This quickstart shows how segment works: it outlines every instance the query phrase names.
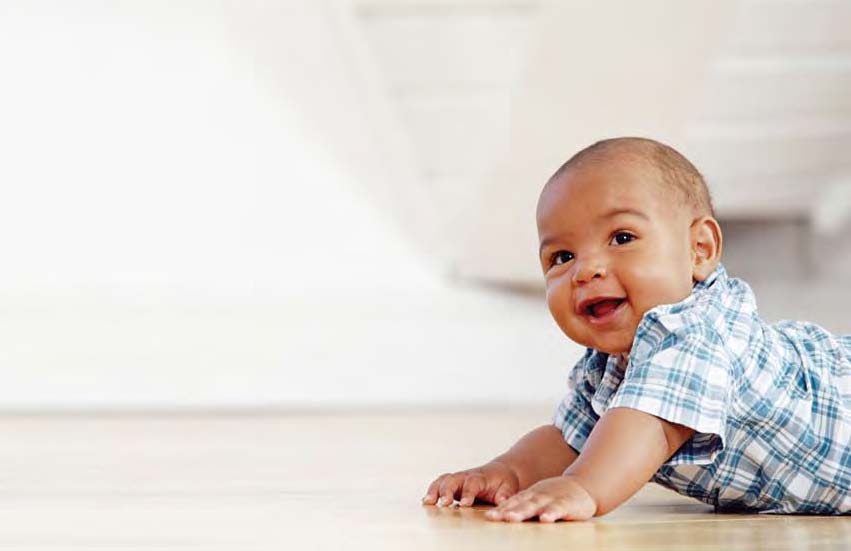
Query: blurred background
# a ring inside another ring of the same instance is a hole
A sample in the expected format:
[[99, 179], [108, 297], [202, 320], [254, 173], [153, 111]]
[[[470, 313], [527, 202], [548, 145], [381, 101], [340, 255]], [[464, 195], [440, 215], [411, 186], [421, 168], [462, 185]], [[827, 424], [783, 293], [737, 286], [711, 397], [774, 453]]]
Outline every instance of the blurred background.
[[3, 237], [0, 277], [0, 411], [371, 407], [494, 404], [554, 404], [563, 391], [568, 370], [583, 351], [560, 334], [545, 306], [533, 211], [542, 182], [572, 153], [600, 138], [641, 134], [672, 144], [692, 160], [708, 180], [725, 234], [725, 265], [753, 286], [764, 318], [811, 320], [841, 334], [851, 332], [851, 2], [840, 0], [561, 1], [501, 0], [380, 0], [298, 1], [152, 0], [94, 1], [0, 0], [0, 231]]

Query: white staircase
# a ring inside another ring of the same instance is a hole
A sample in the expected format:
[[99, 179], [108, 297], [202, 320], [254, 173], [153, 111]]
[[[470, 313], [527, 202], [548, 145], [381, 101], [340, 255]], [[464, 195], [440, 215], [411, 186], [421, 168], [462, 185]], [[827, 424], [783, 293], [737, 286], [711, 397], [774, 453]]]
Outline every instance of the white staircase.
[[[845, 193], [851, 165], [851, 1], [758, 0], [681, 2], [659, 0], [637, 3], [624, 0], [591, 3], [480, 0], [420, 1], [354, 0], [334, 4], [354, 31], [348, 37], [368, 45], [359, 51], [375, 69], [387, 111], [402, 132], [411, 164], [411, 182], [399, 182], [400, 188], [424, 189], [432, 204], [421, 206], [432, 222], [410, 217], [409, 234], [418, 233], [422, 250], [451, 273], [478, 279], [536, 284], [540, 278], [535, 260], [534, 204], [543, 181], [570, 153], [594, 140], [613, 135], [649, 135], [672, 143], [692, 159], [709, 181], [719, 216], [724, 220], [785, 220], [808, 231], [815, 213], [819, 213], [814, 226], [835, 237], [851, 212], [851, 193]], [[372, 189], [378, 201], [412, 210], [410, 194]]]

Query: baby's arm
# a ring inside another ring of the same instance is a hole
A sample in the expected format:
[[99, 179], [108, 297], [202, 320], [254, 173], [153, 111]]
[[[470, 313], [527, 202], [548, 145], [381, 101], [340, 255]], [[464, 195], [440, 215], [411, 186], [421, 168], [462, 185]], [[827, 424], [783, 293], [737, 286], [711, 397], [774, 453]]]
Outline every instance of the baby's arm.
[[561, 474], [578, 456], [577, 452], [567, 445], [560, 431], [554, 425], [546, 425], [537, 428], [525, 435], [506, 452], [481, 466], [453, 473], [447, 473], [440, 476], [432, 482], [422, 500], [424, 504], [449, 505], [457, 498], [462, 506], [472, 505], [475, 498], [497, 504], [540, 480]]
[[630, 408], [613, 408], [606, 412], [595, 425], [579, 457], [559, 476], [540, 481], [507, 500], [488, 513], [488, 518], [496, 520], [519, 521], [536, 516], [550, 522], [558, 519], [581, 520], [605, 514], [618, 506], [644, 486], [655, 471], [695, 433], [692, 429], [665, 421], [657, 417]]

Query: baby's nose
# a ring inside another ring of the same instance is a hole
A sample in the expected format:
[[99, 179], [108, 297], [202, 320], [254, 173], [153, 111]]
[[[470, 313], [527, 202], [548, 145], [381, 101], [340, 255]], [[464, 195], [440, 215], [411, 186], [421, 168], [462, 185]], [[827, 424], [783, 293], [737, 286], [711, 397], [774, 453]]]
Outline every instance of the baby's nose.
[[574, 283], [585, 283], [595, 278], [604, 278], [607, 274], [607, 270], [604, 264], [598, 260], [592, 260], [577, 264], [573, 278]]

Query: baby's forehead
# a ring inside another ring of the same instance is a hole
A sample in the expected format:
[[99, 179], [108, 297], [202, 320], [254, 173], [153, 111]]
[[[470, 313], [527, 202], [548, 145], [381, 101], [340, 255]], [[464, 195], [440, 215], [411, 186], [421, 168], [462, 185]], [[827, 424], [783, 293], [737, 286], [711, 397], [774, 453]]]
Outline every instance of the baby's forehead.
[[584, 194], [600, 198], [603, 189], [603, 198], [609, 198], [606, 194], [620, 193], [636, 204], [655, 203], [660, 215], [668, 217], [681, 210], [693, 219], [699, 216], [714, 216], [711, 198], [703, 177], [689, 160], [669, 146], [651, 139], [635, 137], [623, 137], [599, 141], [576, 153], [565, 162], [546, 183], [539, 199], [538, 208], [539, 218], [542, 209], [549, 211], [550, 203], [559, 203], [568, 195], [572, 206], [582, 205]]
[[571, 167], [560, 174], [556, 174], [545, 185], [539, 200], [539, 208], [543, 204], [562, 203], [569, 198], [573, 201], [581, 200], [587, 196], [599, 197], [601, 193], [613, 201], [624, 203], [624, 207], [660, 205], [672, 208], [682, 206], [659, 170], [654, 165], [639, 158], [624, 156], [591, 163], [584, 163]]
[[539, 238], [544, 240], [551, 235], [567, 235], [605, 229], [617, 220], [631, 220], [642, 225], [664, 226], [672, 231], [680, 226], [687, 227], [694, 216], [693, 211], [656, 175], [645, 178], [629, 178], [630, 173], [603, 172], [602, 175], [587, 173], [566, 174], [560, 180], [551, 182], [552, 186], [541, 196], [536, 214]]

